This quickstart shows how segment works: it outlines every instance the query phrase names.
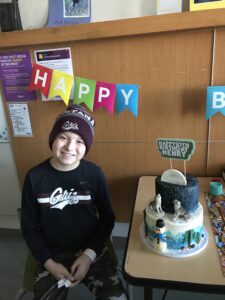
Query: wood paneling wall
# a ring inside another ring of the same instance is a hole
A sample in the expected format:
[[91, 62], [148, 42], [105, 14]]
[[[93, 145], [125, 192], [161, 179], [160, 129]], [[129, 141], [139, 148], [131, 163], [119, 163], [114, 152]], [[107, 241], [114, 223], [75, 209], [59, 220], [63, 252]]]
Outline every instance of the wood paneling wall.
[[[157, 175], [170, 167], [170, 161], [161, 158], [157, 150], [155, 142], [158, 137], [185, 138], [195, 139], [196, 143], [196, 150], [190, 161], [186, 163], [187, 172], [200, 176], [214, 176], [221, 174], [221, 170], [225, 165], [225, 159], [223, 154], [225, 150], [225, 118], [219, 114], [213, 116], [209, 123], [205, 118], [206, 96], [206, 88], [210, 85], [225, 85], [225, 56], [224, 52], [225, 42], [225, 9], [217, 10], [147, 17], [132, 19], [36, 30], [20, 32], [0, 33], [0, 50], [29, 49], [32, 55], [34, 50], [64, 47], [71, 47], [72, 52], [74, 72], [75, 76], [115, 83], [131, 83], [139, 85], [139, 113], [137, 118], [127, 111], [111, 116], [104, 108], [93, 112], [96, 122], [95, 140], [92, 148], [87, 157], [101, 166], [108, 180], [112, 197], [112, 203], [116, 213], [117, 221], [129, 221], [136, 190], [138, 177], [144, 175]], [[34, 138], [24, 138], [12, 137], [12, 144], [19, 177], [21, 185], [28, 169], [51, 155], [48, 145], [48, 135], [54, 120], [58, 113], [66, 108], [62, 102], [42, 102], [38, 92], [38, 100], [29, 103], [29, 108]], [[184, 172], [184, 164], [180, 161], [173, 161], [173, 167]], [[5, 102], [5, 109], [10, 123], [8, 108]]]

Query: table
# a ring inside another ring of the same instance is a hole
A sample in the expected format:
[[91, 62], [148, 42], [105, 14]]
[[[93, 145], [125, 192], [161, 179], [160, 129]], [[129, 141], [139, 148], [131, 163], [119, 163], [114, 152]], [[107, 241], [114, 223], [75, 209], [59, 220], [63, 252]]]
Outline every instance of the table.
[[222, 273], [222, 270], [213, 233], [205, 200], [205, 193], [209, 191], [209, 184], [212, 178], [206, 177], [199, 177], [200, 189], [200, 194], [199, 198], [204, 210], [204, 224], [208, 234], [208, 244], [204, 250], [196, 255], [183, 258], [174, 258], [159, 255], [147, 248], [141, 240], [139, 233], [139, 229], [143, 221], [143, 211], [148, 201], [155, 196], [155, 176], [144, 176], [139, 178], [138, 187], [132, 215], [123, 264], [123, 273], [124, 277], [130, 284], [138, 286], [143, 286], [145, 291], [145, 299], [152, 299], [152, 288], [193, 291], [197, 292], [225, 294], [225, 278]]

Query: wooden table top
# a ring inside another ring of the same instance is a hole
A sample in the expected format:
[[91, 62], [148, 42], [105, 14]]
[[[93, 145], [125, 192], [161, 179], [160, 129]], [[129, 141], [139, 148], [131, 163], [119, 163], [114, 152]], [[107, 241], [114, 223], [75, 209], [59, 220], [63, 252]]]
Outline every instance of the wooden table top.
[[158, 287], [176, 289], [186, 289], [188, 286], [194, 290], [208, 287], [208, 292], [213, 292], [217, 293], [225, 292], [225, 278], [223, 274], [211, 225], [205, 200], [205, 193], [209, 191], [209, 184], [212, 178], [206, 177], [199, 177], [200, 189], [200, 195], [199, 200], [203, 207], [204, 211], [204, 224], [208, 234], [208, 243], [205, 249], [196, 255], [183, 258], [175, 258], [162, 256], [148, 249], [142, 241], [139, 232], [140, 227], [143, 222], [143, 211], [148, 201], [155, 196], [155, 176], [144, 176], [139, 179], [138, 187], [128, 239], [126, 252], [124, 257], [123, 270], [125, 278], [131, 283], [137, 285], [144, 286], [149, 284], [153, 287]]

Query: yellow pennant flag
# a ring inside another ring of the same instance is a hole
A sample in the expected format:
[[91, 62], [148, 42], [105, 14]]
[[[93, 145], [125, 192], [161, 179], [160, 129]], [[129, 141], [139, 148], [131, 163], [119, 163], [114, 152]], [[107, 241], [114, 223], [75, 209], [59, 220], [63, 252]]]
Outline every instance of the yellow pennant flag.
[[53, 70], [52, 78], [51, 83], [50, 90], [48, 96], [48, 98], [52, 98], [56, 96], [60, 96], [63, 100], [66, 105], [68, 105], [71, 91], [74, 77], [73, 76], [62, 72], [57, 70]]

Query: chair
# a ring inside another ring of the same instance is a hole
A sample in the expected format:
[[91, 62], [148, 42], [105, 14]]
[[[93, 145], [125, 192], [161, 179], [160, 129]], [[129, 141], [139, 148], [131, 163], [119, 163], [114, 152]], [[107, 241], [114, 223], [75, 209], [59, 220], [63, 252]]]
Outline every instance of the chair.
[[[35, 274], [36, 266], [36, 262], [32, 255], [30, 251], [28, 250], [23, 277], [22, 286], [22, 287], [17, 293], [14, 299], [15, 300], [22, 300], [25, 295], [29, 292], [33, 293], [33, 286]], [[112, 243], [111, 239], [110, 239], [107, 244], [110, 254], [114, 260], [115, 264], [118, 264], [118, 260]], [[130, 300], [132, 299], [130, 295], [129, 285], [128, 285], [124, 288], [126, 289]], [[122, 273], [120, 267], [117, 268], [118, 273]], [[19, 210], [18, 214], [18, 216], [20, 212]]]
[[36, 266], [36, 262], [33, 257], [29, 250], [27, 255], [24, 272], [23, 276], [22, 287], [17, 293], [14, 300], [22, 300], [26, 293], [31, 292], [33, 292], [33, 285], [35, 274]]

